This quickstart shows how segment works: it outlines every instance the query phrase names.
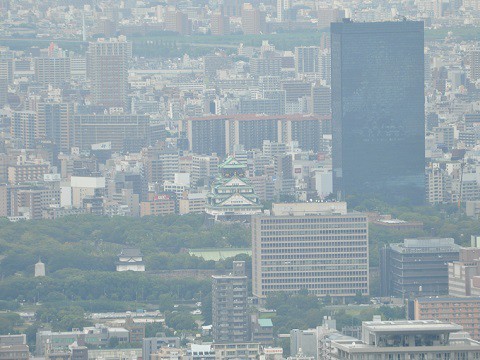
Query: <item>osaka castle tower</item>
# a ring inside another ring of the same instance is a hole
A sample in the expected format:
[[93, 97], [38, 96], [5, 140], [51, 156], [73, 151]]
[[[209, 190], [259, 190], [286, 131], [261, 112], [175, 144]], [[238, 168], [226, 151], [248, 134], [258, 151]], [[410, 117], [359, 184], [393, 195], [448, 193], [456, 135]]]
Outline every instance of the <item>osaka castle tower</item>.
[[207, 196], [206, 208], [205, 212], [216, 220], [249, 221], [251, 216], [262, 212], [262, 205], [255, 193], [245, 173], [247, 165], [238, 162], [234, 157], [230, 156], [219, 166], [219, 174], [214, 182], [212, 183], [210, 192]]

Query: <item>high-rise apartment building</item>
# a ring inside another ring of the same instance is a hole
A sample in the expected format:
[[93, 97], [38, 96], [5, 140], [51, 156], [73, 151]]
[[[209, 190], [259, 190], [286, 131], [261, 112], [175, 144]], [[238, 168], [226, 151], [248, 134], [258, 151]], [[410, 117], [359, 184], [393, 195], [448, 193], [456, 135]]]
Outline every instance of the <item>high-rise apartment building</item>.
[[34, 111], [23, 111], [14, 111], [11, 119], [10, 130], [11, 136], [20, 140], [25, 149], [33, 149], [35, 146], [35, 136], [36, 114]]
[[345, 17], [345, 10], [341, 9], [329, 8], [321, 8], [317, 10], [318, 23], [318, 27], [321, 28], [327, 28], [331, 25], [329, 24], [340, 21]]
[[470, 66], [470, 78], [473, 82], [474, 81], [478, 80], [480, 77], [480, 49], [476, 48], [471, 50], [469, 54]]
[[70, 66], [70, 58], [64, 57], [40, 57], [35, 59], [35, 79], [39, 84], [46, 85], [51, 85], [55, 87], [60, 87], [70, 82], [71, 75]]
[[295, 47], [295, 67], [296, 73], [302, 74], [305, 73], [318, 73], [320, 69], [320, 47], [314, 46], [304, 46], [300, 47]]
[[340, 298], [354, 296], [358, 293], [369, 295], [368, 244], [368, 228], [366, 216], [360, 213], [347, 212], [346, 202], [337, 203], [291, 203], [273, 204], [271, 215], [260, 215], [252, 217], [252, 290], [255, 297], [264, 298], [275, 292], [288, 292], [293, 293], [305, 289], [318, 296], [330, 296]]
[[214, 35], [228, 35], [230, 32], [230, 27], [229, 18], [225, 16], [222, 12], [214, 12], [211, 16], [211, 30], [211, 34]]
[[128, 108], [128, 62], [132, 55], [132, 43], [127, 41], [123, 35], [117, 38], [105, 39], [99, 39], [95, 42], [90, 42], [88, 50], [88, 67], [87, 72], [91, 81], [92, 93], [92, 102], [96, 105], [108, 108], [113, 107], [117, 107]]
[[246, 270], [244, 261], [234, 261], [232, 273], [228, 275], [212, 276], [212, 323], [213, 339], [215, 343], [240, 343], [249, 341], [247, 302], [247, 281]]
[[68, 103], [60, 102], [39, 102], [37, 106], [36, 133], [36, 138], [40, 140], [49, 140], [53, 141], [60, 151], [69, 151], [71, 146], [70, 142], [71, 138], [71, 122], [73, 118], [73, 105]]
[[214, 154], [210, 156], [206, 155], [192, 155], [192, 161], [191, 180], [192, 184], [196, 185], [200, 179], [205, 185], [206, 185], [216, 177], [218, 173], [219, 157]]
[[236, 146], [241, 145], [247, 150], [262, 148], [264, 139], [274, 142], [288, 143], [292, 141], [298, 141], [299, 147], [305, 150], [319, 151], [323, 133], [324, 123], [330, 120], [330, 116], [286, 115], [270, 116], [246, 114], [238, 114], [230, 116], [211, 116], [186, 119], [182, 124], [182, 131], [186, 132], [189, 142], [189, 149], [193, 152], [199, 154], [208, 154], [217, 153], [220, 157], [233, 152]]
[[74, 118], [71, 129], [72, 145], [80, 147], [82, 149], [90, 149], [91, 145], [106, 142], [111, 142], [113, 151], [138, 151], [144, 146], [151, 145], [162, 136], [163, 125], [151, 124], [149, 116], [145, 115], [117, 114], [76, 114]]
[[224, 0], [222, 6], [223, 11], [226, 16], [229, 17], [241, 17], [243, 4], [244, 4], [244, 0]]
[[317, 85], [312, 87], [312, 92], [311, 113], [319, 115], [331, 115], [331, 89], [326, 86]]
[[250, 3], [244, 3], [241, 13], [241, 17], [242, 27], [244, 34], [249, 35], [253, 35], [265, 33], [266, 29], [266, 17], [265, 12], [260, 11], [257, 7], [255, 7]]
[[191, 23], [188, 18], [188, 15], [183, 12], [176, 9], [168, 9], [165, 14], [165, 30], [175, 32], [181, 35], [189, 35], [191, 32]]
[[424, 159], [425, 155], [424, 124], [424, 22], [410, 21], [364, 23], [345, 21], [331, 24], [332, 49], [332, 109], [334, 192], [341, 198], [357, 195], [375, 195], [390, 201], [402, 201], [407, 199], [413, 202], [424, 202]]
[[0, 58], [0, 109], [7, 104], [8, 92], [8, 86], [13, 80], [13, 59], [6, 59]]
[[167, 149], [157, 148], [153, 148], [149, 148], [145, 156], [145, 174], [146, 180], [150, 183], [157, 183], [161, 185], [166, 181], [175, 181], [175, 173], [178, 173], [179, 169], [179, 154], [177, 149]]

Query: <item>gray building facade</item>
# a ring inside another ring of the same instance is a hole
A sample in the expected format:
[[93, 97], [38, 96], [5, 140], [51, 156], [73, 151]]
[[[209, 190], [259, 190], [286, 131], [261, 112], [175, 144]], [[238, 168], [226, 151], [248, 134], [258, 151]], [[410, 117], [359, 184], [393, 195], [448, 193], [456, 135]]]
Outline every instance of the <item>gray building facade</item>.
[[247, 281], [246, 270], [244, 261], [234, 261], [232, 273], [228, 275], [213, 276], [212, 289], [212, 322], [213, 340], [217, 343], [240, 343], [249, 341], [249, 320], [247, 310]]
[[417, 238], [415, 239], [405, 239], [403, 243], [390, 244], [383, 248], [380, 253], [381, 292], [383, 296], [393, 296], [407, 298], [414, 296], [432, 296], [446, 294], [448, 293], [448, 262], [458, 261], [459, 255], [460, 247], [454, 243], [454, 239], [450, 238]]

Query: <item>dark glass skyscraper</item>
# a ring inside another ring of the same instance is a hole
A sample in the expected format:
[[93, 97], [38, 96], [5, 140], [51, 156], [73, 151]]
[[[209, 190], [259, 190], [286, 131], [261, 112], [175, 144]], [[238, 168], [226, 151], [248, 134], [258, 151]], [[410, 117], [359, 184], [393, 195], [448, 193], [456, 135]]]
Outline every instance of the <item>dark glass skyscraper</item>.
[[344, 199], [354, 195], [373, 196], [395, 202], [409, 201], [415, 203], [424, 202], [424, 27], [423, 22], [409, 21], [366, 23], [356, 23], [349, 21], [331, 24], [332, 68], [332, 107], [334, 192]]

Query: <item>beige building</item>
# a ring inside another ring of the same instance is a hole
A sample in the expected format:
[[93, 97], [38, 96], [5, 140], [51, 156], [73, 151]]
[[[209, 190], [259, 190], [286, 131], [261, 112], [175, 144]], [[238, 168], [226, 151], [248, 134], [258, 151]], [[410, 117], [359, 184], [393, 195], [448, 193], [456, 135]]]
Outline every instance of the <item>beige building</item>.
[[191, 213], [202, 213], [205, 211], [206, 199], [206, 194], [202, 193], [185, 193], [179, 201], [179, 214], [181, 215]]
[[171, 214], [175, 214], [175, 199], [169, 195], [165, 194], [156, 195], [154, 194], [149, 194], [149, 200], [140, 203], [140, 217], [147, 216], [152, 216], [150, 215], [158, 216]]
[[242, 360], [258, 359], [260, 352], [260, 343], [213, 343], [212, 347], [215, 353], [215, 360], [229, 360], [244, 359]]
[[99, 39], [95, 42], [90, 42], [87, 54], [88, 60], [87, 74], [92, 83], [92, 100], [94, 104], [107, 107], [117, 107], [128, 108], [128, 63], [132, 56], [132, 43], [127, 41], [123, 35], [118, 38], [104, 39]]
[[39, 181], [43, 180], [44, 175], [48, 173], [50, 169], [49, 164], [45, 163], [27, 162], [23, 162], [8, 166], [8, 182], [11, 184], [16, 184], [29, 181]]
[[[474, 279], [480, 279], [480, 248], [474, 247], [470, 247], [468, 248], [460, 248], [459, 255], [459, 261], [455, 261], [448, 264], [448, 292], [450, 296], [456, 296], [458, 297], [476, 295], [480, 295], [480, 289], [474, 289]], [[472, 236], [472, 246], [476, 240], [476, 237]]]
[[61, 87], [70, 82], [71, 73], [70, 70], [70, 58], [64, 57], [40, 57], [35, 59], [35, 79], [39, 84], [44, 85], [51, 85], [55, 87]]
[[345, 201], [335, 203], [305, 203], [273, 204], [271, 214], [256, 215], [252, 219], [252, 279], [254, 296], [264, 298], [272, 293], [281, 291], [294, 292], [304, 289], [319, 296], [346, 297], [358, 294], [369, 295], [368, 244], [368, 227], [366, 215], [361, 213], [348, 213]]

